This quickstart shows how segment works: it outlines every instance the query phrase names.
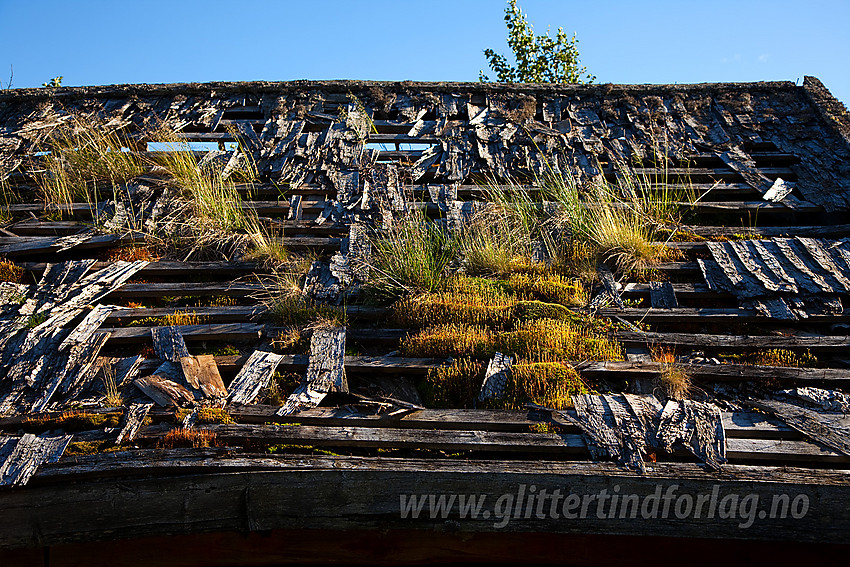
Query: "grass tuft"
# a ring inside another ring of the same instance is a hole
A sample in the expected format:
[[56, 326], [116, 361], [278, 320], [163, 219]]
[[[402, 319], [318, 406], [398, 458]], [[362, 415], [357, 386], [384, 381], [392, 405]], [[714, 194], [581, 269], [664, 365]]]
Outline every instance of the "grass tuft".
[[691, 391], [691, 379], [685, 368], [682, 365], [662, 363], [661, 372], [659, 378], [659, 384], [663, 392], [666, 397], [675, 400], [683, 400], [687, 398]]
[[457, 246], [457, 239], [426, 218], [423, 212], [411, 211], [387, 230], [372, 236], [372, 255], [369, 267], [371, 274], [369, 285], [376, 295], [386, 297], [397, 297], [405, 294], [437, 291], [443, 284], [447, 274], [447, 268], [453, 260]]
[[109, 187], [110, 193], [121, 184], [146, 172], [148, 166], [137, 153], [128, 151], [136, 146], [135, 142], [118, 130], [109, 128], [95, 118], [70, 115], [69, 119], [51, 133], [43, 150], [48, 152], [44, 159], [45, 171], [37, 178], [39, 189], [46, 204], [64, 206], [80, 201], [89, 202], [97, 201], [99, 188], [105, 185]]

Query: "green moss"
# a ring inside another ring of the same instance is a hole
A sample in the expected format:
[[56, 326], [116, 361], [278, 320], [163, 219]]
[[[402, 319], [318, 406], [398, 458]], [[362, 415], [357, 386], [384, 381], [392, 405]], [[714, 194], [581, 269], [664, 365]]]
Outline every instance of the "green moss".
[[550, 319], [562, 321], [567, 321], [573, 319], [573, 312], [562, 305], [554, 303], [547, 303], [536, 300], [530, 300], [528, 301], [521, 301], [516, 304], [513, 311], [514, 319], [520, 321], [529, 321], [539, 319]]
[[204, 349], [198, 353], [202, 355], [221, 356], [237, 356], [241, 354], [238, 348], [232, 345], [226, 345], [220, 347]]

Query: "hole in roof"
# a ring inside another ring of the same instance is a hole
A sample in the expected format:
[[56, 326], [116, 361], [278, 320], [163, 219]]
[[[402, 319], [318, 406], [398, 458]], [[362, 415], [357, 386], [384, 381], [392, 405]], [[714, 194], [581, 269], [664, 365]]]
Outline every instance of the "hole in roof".
[[177, 142], [147, 142], [147, 151], [154, 152], [177, 152], [181, 151], [204, 152], [219, 150], [218, 142], [188, 142], [181, 141]]

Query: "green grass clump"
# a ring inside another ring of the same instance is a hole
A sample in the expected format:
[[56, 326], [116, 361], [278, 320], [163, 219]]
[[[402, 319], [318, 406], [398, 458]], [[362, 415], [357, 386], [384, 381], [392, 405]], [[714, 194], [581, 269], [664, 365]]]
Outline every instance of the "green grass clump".
[[369, 285], [373, 292], [382, 297], [397, 297], [405, 294], [438, 291], [444, 283], [450, 263], [454, 260], [457, 243], [455, 237], [426, 218], [423, 211], [414, 210], [395, 222], [389, 229], [373, 236], [372, 241], [373, 250], [369, 266], [370, 272]]
[[128, 150], [136, 147], [136, 142], [118, 130], [106, 128], [106, 125], [91, 117], [73, 115], [49, 135], [43, 150], [49, 152], [44, 158], [45, 171], [37, 179], [42, 197], [47, 204], [68, 205], [74, 202], [92, 202], [98, 200], [98, 186], [109, 185], [110, 196], [123, 183], [146, 172], [148, 167], [139, 154]]

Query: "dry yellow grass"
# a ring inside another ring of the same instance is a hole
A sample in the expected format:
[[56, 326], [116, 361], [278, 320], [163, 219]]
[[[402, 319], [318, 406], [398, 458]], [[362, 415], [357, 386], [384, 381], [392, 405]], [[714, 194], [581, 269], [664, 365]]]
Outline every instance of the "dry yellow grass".
[[669, 398], [675, 400], [682, 400], [687, 398], [691, 390], [691, 379], [685, 368], [680, 365], [663, 363], [659, 378], [659, 384], [664, 394]]

